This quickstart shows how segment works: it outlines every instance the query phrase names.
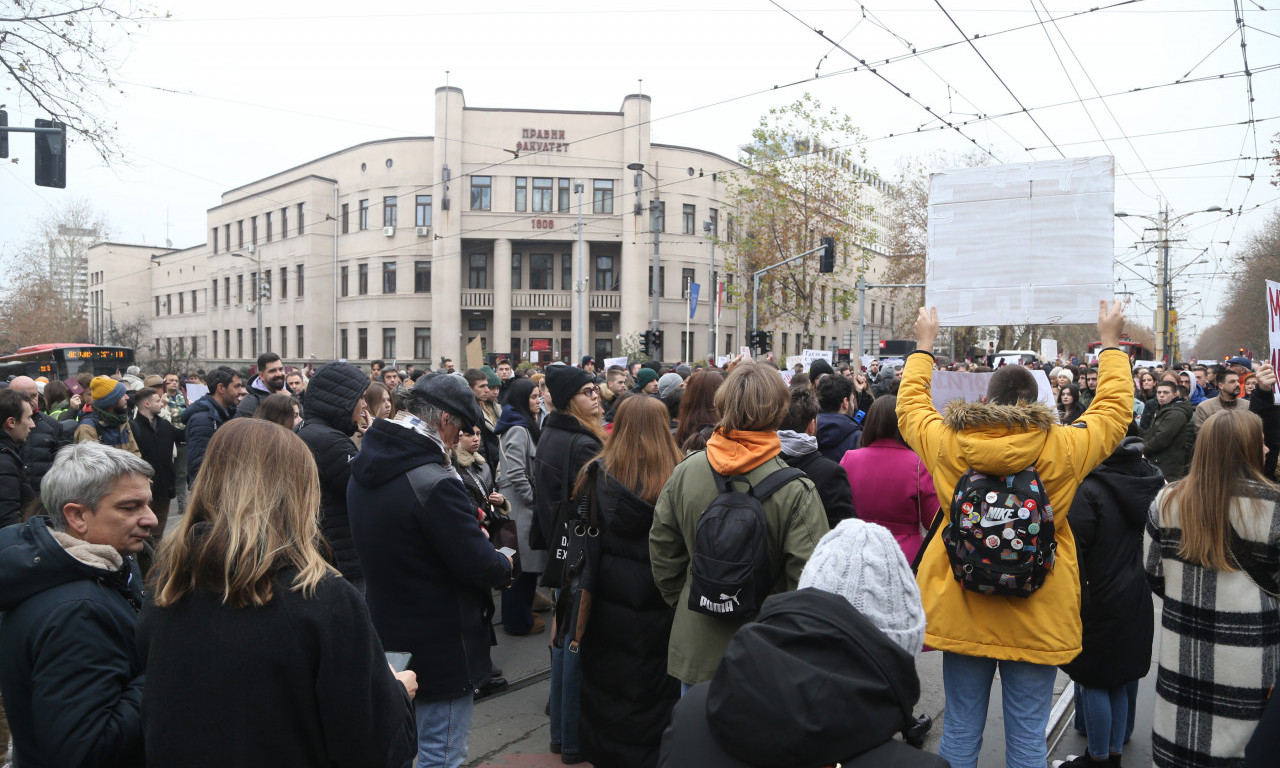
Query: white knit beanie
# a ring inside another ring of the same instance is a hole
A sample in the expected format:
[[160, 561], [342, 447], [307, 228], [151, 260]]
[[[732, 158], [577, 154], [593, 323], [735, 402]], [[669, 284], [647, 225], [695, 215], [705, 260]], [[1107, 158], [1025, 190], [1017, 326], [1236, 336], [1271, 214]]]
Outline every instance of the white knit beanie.
[[843, 596], [863, 615], [914, 658], [921, 652], [924, 640], [925, 618], [918, 587], [904, 554], [890, 532], [882, 526], [855, 519], [845, 519], [819, 541], [799, 579], [799, 588], [811, 587]]

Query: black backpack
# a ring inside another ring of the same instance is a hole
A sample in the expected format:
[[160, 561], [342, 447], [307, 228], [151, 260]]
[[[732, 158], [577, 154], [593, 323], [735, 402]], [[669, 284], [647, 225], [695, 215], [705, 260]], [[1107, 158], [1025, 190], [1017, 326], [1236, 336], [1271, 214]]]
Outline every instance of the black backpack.
[[[744, 474], [726, 477], [711, 469], [719, 493], [702, 514], [697, 523], [691, 569], [688, 608], [697, 613], [741, 621], [753, 618], [770, 592], [773, 581], [767, 550], [768, 530], [763, 502], [787, 483], [806, 476], [802, 470], [788, 467], [776, 470], [753, 487]], [[746, 483], [748, 491], [736, 490], [734, 483]]]
[[985, 475], [970, 468], [958, 481], [951, 505], [948, 523], [941, 533], [956, 580], [966, 589], [983, 594], [1020, 597], [1027, 597], [1040, 588], [1054, 565], [1056, 545], [1052, 510], [1047, 493], [1036, 469], [1032, 466], [1018, 473], [1006, 476]]

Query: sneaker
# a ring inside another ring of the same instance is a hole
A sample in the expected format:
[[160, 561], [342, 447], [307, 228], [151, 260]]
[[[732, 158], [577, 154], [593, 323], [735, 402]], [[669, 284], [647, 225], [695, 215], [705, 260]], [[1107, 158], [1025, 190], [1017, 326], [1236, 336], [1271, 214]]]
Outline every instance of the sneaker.
[[586, 758], [580, 753], [573, 753], [565, 752], [561, 754], [561, 762], [564, 764], [571, 765], [585, 762]]
[[535, 612], [545, 612], [553, 609], [555, 605], [553, 601], [540, 592], [535, 592], [532, 604], [532, 610]]
[[562, 749], [560, 742], [551, 742], [549, 746], [549, 751], [553, 754], [561, 754]]

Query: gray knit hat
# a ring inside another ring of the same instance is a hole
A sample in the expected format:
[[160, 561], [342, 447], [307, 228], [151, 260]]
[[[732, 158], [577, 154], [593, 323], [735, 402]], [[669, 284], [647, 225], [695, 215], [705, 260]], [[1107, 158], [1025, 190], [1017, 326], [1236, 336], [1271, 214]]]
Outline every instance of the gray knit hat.
[[857, 519], [843, 520], [817, 544], [801, 575], [798, 587], [818, 589], [843, 596], [863, 615], [897, 644], [915, 657], [921, 652], [924, 640], [925, 618], [918, 587], [905, 556], [891, 533], [884, 527]]
[[678, 373], [670, 372], [660, 377], [658, 383], [658, 394], [660, 398], [664, 398], [672, 391], [681, 385], [684, 380]]

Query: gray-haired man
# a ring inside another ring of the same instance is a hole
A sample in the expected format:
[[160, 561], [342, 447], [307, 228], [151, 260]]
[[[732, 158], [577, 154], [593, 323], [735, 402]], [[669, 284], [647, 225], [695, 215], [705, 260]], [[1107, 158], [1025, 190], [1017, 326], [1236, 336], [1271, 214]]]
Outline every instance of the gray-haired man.
[[150, 509], [152, 468], [140, 457], [94, 442], [84, 442], [62, 449], [41, 484], [41, 499], [48, 514], [0, 530], [0, 660], [0, 688], [6, 704], [15, 747], [15, 763], [26, 768], [93, 765], [143, 765], [141, 698], [144, 676], [133, 639], [136, 621], [144, 599], [141, 574], [135, 559], [158, 520]]

